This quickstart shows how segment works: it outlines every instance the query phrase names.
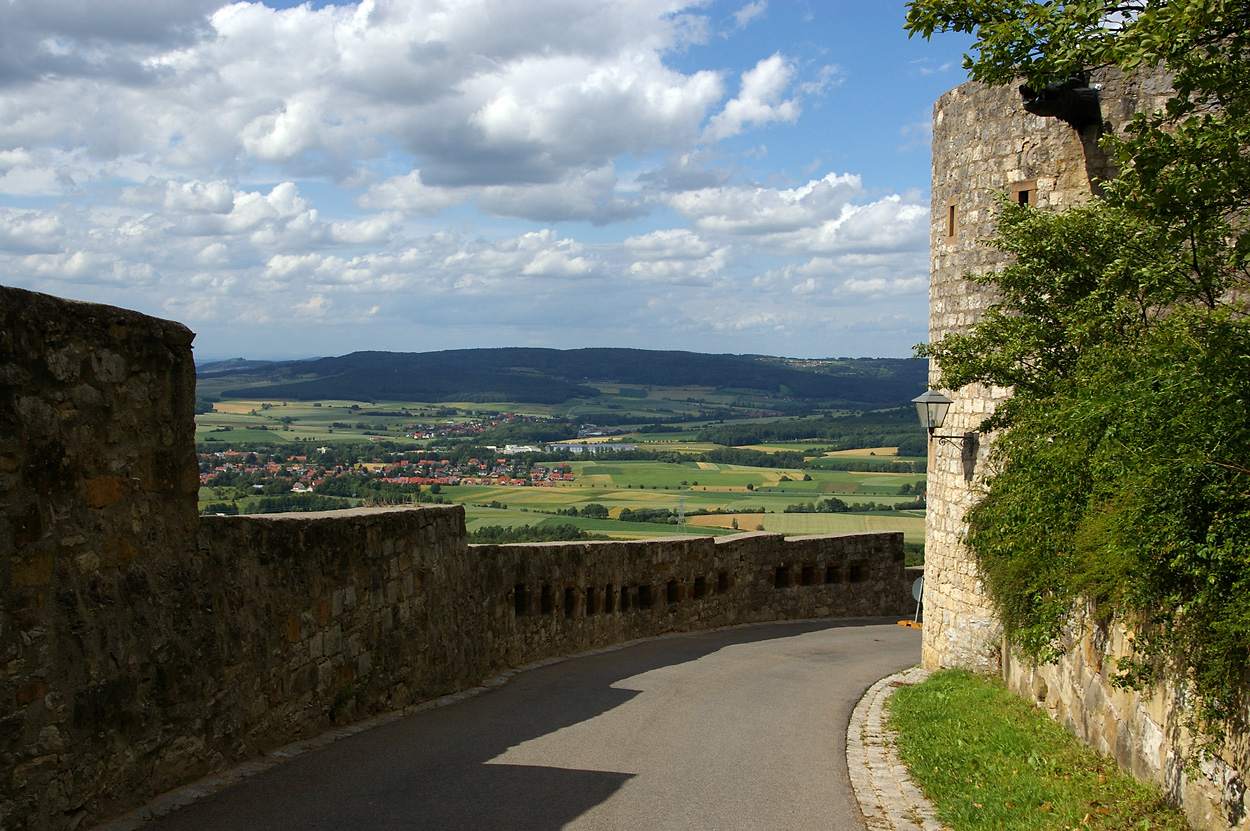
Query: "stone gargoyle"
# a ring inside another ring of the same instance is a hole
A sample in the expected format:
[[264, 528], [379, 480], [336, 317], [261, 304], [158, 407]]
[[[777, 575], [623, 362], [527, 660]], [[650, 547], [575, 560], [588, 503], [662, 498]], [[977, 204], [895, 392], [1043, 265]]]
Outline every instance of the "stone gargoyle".
[[1024, 101], [1024, 109], [1035, 115], [1058, 118], [1078, 130], [1101, 123], [1101, 113], [1098, 89], [1089, 85], [1087, 76], [1082, 73], [1073, 75], [1064, 81], [1051, 83], [1038, 90], [1025, 83], [1018, 88]]

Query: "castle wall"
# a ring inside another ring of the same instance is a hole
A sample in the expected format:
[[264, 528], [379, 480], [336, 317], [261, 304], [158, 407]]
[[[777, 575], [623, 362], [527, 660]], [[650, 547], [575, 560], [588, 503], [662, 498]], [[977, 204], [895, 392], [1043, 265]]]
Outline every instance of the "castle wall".
[[[944, 94], [934, 106], [930, 297], [930, 343], [937, 343], [949, 333], [968, 333], [994, 299], [992, 292], [964, 277], [988, 273], [1003, 263], [1005, 255], [987, 244], [996, 234], [995, 198], [1002, 193], [1023, 197], [1036, 207], [1061, 209], [1087, 201], [1099, 182], [1114, 177], [1114, 168], [1098, 144], [1096, 127], [1079, 132], [1059, 120], [1025, 113], [1016, 87], [990, 87], [970, 81]], [[992, 436], [975, 434], [979, 425], [1010, 392], [1006, 389], [969, 385], [961, 390], [944, 390], [954, 401], [941, 434], [976, 436], [975, 448], [931, 442], [928, 464], [924, 660], [925, 667], [957, 666], [986, 672], [1000, 666], [1000, 630], [971, 557], [962, 544], [966, 512], [981, 495]], [[1126, 77], [1115, 71], [1102, 71], [1091, 82], [1101, 84], [1102, 117], [1111, 130], [1122, 131], [1135, 112], [1158, 107], [1170, 88], [1165, 77], [1155, 73]], [[937, 388], [940, 368], [930, 364], [930, 387]]]
[[[981, 671], [1001, 671], [1010, 688], [1041, 706], [1096, 750], [1113, 758], [1138, 779], [1158, 784], [1173, 803], [1181, 806], [1195, 829], [1250, 829], [1243, 771], [1250, 769], [1250, 735], [1234, 733], [1218, 756], [1204, 758], [1194, 771], [1185, 769], [1194, 741], [1184, 726], [1183, 696], [1172, 681], [1146, 694], [1114, 687], [1115, 659], [1130, 653], [1131, 636], [1120, 623], [1101, 629], [1081, 615], [1066, 627], [1067, 649], [1051, 664], [1036, 666], [1003, 649], [1002, 633], [970, 553], [962, 544], [966, 513], [982, 495], [993, 436], [975, 433], [978, 425], [1011, 391], [972, 385], [959, 390], [943, 390], [955, 400], [941, 434], [976, 436], [974, 451], [935, 442], [930, 445], [922, 663], [928, 668], [960, 667]], [[1096, 129], [1081, 134], [1062, 122], [1026, 114], [1015, 87], [989, 88], [971, 81], [941, 96], [934, 109], [930, 311], [930, 342], [971, 329], [994, 298], [991, 292], [963, 277], [988, 272], [1003, 263], [1003, 255], [985, 243], [995, 235], [994, 195], [1027, 191], [1030, 205], [1060, 209], [1084, 202], [1115, 171], [1096, 143]], [[1101, 84], [1102, 116], [1111, 130], [1122, 131], [1135, 112], [1157, 110], [1171, 91], [1164, 74], [1147, 71], [1128, 77], [1106, 70], [1091, 80]], [[930, 367], [930, 387], [936, 387], [941, 370]]]
[[0, 827], [14, 830], [86, 827], [144, 803], [156, 795], [345, 722], [472, 687], [510, 667], [658, 634], [778, 619], [909, 614], [913, 606], [903, 564], [902, 534], [884, 533], [786, 539], [766, 533], [643, 541], [467, 546], [462, 507], [445, 506], [269, 516], [196, 517], [197, 468], [194, 452], [192, 335], [185, 327], [129, 312], [0, 287], [0, 655]]

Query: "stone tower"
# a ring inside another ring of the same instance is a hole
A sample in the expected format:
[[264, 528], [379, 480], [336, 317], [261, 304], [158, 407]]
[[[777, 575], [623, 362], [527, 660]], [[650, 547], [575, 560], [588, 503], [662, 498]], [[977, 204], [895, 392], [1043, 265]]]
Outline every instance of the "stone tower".
[[[938, 342], [949, 333], [967, 332], [994, 298], [963, 276], [988, 272], [1003, 263], [1004, 255], [986, 243], [996, 233], [994, 196], [1005, 192], [1013, 199], [1040, 208], [1065, 208], [1088, 200], [1099, 182], [1115, 174], [1097, 139], [1107, 130], [1121, 131], [1136, 112], [1158, 109], [1172, 92], [1166, 75], [1156, 71], [1130, 75], [1108, 70], [1094, 73], [1089, 85], [1098, 91], [1101, 123], [1078, 130], [1061, 120], [1027, 113], [1016, 87], [988, 87], [978, 82], [968, 82], [944, 94], [934, 107], [930, 298], [930, 342]], [[940, 434], [970, 437], [964, 444], [932, 442], [929, 448], [925, 607], [922, 660], [926, 668], [961, 667], [983, 671], [998, 670], [1001, 644], [1000, 629], [972, 559], [963, 544], [965, 514], [981, 494], [992, 436], [975, 434], [978, 426], [1011, 391], [972, 384], [959, 390], [944, 390], [954, 401]], [[937, 389], [939, 368], [930, 365], [930, 386]]]

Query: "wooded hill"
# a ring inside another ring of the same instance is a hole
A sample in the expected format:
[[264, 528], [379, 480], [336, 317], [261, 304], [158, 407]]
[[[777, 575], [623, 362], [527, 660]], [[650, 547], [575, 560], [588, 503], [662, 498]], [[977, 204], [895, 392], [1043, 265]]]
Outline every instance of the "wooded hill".
[[794, 399], [850, 405], [878, 406], [906, 401], [925, 390], [928, 362], [911, 359], [840, 359], [800, 368], [777, 358], [743, 355], [712, 355], [689, 352], [610, 348], [566, 350], [531, 348], [495, 348], [416, 353], [358, 352], [339, 357], [268, 363], [232, 361], [207, 364], [196, 369], [202, 381], [212, 378], [221, 398], [336, 399], [366, 401], [509, 401], [553, 404], [576, 398], [593, 398], [601, 394], [597, 386], [618, 384], [668, 387], [702, 387], [771, 399]]

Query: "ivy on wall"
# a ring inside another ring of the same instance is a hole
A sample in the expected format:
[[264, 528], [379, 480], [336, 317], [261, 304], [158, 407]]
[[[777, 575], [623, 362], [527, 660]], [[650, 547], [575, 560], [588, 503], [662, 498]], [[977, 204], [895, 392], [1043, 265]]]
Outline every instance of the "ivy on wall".
[[1195, 724], [1215, 739], [1240, 715], [1250, 657], [1250, 321], [1250, 230], [1250, 4], [1242, 0], [1145, 0], [1141, 3], [917, 0], [909, 5], [908, 29], [925, 37], [942, 30], [975, 32], [979, 41], [966, 63], [972, 77], [997, 85], [1025, 76], [1034, 87], [1108, 64], [1125, 70], [1158, 63], [1174, 73], [1175, 94], [1163, 113], [1137, 116], [1125, 135], [1103, 137], [1122, 174], [1087, 206], [1047, 213], [1002, 200], [997, 246], [1014, 256], [1010, 265], [976, 279], [995, 288], [999, 301], [969, 335], [952, 335], [920, 351], [938, 360], [947, 389], [977, 382], [1014, 387], [1015, 394], [985, 426], [1003, 430], [994, 447], [985, 496], [969, 514], [968, 542], [1010, 637], [1029, 654], [1042, 660], [1059, 648], [1060, 630], [1078, 604], [1090, 604], [1102, 621], [1116, 616], [1133, 632], [1134, 655], [1120, 664], [1119, 682], [1143, 689], [1167, 674], [1189, 681]]

